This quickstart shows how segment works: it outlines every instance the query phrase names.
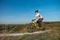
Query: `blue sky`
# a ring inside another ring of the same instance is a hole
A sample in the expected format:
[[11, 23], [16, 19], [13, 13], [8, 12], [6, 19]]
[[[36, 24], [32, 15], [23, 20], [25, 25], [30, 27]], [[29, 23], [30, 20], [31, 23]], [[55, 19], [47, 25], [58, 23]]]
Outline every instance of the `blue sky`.
[[31, 21], [34, 17], [35, 13], [33, 12], [38, 9], [41, 14], [44, 18], [44, 21], [60, 21], [60, 0], [0, 0], [0, 24], [18, 24], [27, 23], [31, 22]]

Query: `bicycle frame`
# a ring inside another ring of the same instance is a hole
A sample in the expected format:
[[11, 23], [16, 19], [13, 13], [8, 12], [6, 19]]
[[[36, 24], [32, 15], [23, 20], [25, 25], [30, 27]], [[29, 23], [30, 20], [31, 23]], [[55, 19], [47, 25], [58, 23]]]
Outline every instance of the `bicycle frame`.
[[33, 21], [32, 20], [32, 25], [35, 29], [37, 26], [37, 22]]

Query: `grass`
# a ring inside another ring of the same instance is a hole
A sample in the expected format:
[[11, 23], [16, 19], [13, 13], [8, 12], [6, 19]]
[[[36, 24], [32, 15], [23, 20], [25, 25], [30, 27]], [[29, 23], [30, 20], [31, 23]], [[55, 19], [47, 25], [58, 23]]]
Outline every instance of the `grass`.
[[[4, 37], [0, 37], [0, 40], [60, 40], [60, 22], [44, 22], [43, 25], [45, 27], [48, 29], [52, 30], [52, 31], [44, 33], [39, 34], [27, 35], [22, 36], [18, 36], [12, 37], [14, 36]], [[5, 25], [0, 25], [0, 31], [5, 30], [7, 30], [7, 33], [14, 33], [27, 32], [27, 30], [30, 30], [28, 29], [31, 25], [30, 24], [27, 24], [23, 25], [6, 25], [6, 28]], [[4, 32], [0, 32], [1, 33], [2, 33]]]

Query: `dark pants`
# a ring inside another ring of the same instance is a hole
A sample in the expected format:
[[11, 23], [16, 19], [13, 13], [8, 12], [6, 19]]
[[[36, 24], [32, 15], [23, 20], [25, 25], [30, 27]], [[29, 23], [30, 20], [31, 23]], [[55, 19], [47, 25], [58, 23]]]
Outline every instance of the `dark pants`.
[[39, 18], [37, 21], [39, 27], [42, 27], [42, 24], [43, 18]]

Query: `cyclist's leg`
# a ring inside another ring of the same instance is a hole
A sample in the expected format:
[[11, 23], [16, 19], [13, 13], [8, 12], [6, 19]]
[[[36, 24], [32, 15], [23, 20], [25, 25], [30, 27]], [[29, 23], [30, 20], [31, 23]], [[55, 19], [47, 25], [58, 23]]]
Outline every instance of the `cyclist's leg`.
[[38, 19], [37, 21], [39, 28], [42, 28], [40, 29], [45, 30], [45, 26], [44, 28], [43, 24], [42, 20], [43, 22], [43, 17], [42, 19]]
[[38, 26], [41, 27], [42, 27], [42, 24], [43, 18], [41, 18], [37, 20]]

